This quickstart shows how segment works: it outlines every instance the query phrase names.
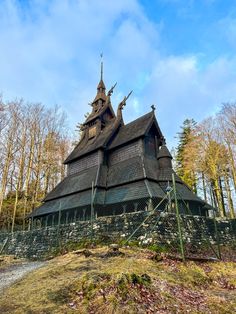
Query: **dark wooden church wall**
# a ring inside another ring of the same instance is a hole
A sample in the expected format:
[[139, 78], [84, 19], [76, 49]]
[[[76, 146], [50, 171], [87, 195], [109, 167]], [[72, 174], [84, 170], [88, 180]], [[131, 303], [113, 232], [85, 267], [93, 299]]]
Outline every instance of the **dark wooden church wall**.
[[144, 148], [144, 153], [147, 157], [155, 159], [157, 156], [159, 149], [160, 144], [161, 146], [161, 139], [155, 127], [153, 126], [152, 126], [149, 131], [147, 135], [145, 137], [143, 142]]
[[118, 148], [109, 154], [109, 165], [113, 165], [120, 162], [131, 158], [142, 154], [142, 142], [139, 140], [138, 140], [119, 148]]
[[[50, 226], [54, 226], [60, 223], [61, 224], [65, 224], [72, 223], [76, 221], [86, 221], [91, 219], [91, 206], [84, 206], [80, 207], [72, 208], [71, 209], [59, 211], [46, 215], [36, 218], [34, 222], [34, 226], [39, 226], [43, 227]], [[60, 218], [59, 220], [59, 216], [60, 214]]]
[[149, 199], [145, 197], [145, 198], [139, 200], [125, 201], [121, 203], [116, 203], [103, 206], [99, 205], [94, 206], [96, 214], [97, 217], [110, 216], [121, 215], [121, 214], [138, 212], [147, 210], [148, 206], [148, 203]]
[[83, 157], [80, 159], [69, 164], [67, 170], [67, 174], [70, 175], [81, 172], [82, 171], [88, 169], [97, 165], [99, 165], [100, 161], [100, 154], [102, 154], [98, 151], [93, 153], [88, 156]]

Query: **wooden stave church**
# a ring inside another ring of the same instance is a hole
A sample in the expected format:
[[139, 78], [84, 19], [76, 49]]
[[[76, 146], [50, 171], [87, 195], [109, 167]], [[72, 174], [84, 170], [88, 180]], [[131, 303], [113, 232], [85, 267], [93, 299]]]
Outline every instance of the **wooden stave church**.
[[[96, 217], [114, 215], [150, 209], [157, 205], [166, 195], [167, 189], [172, 183], [172, 174], [174, 174], [181, 212], [186, 213], [186, 203], [194, 215], [208, 216], [208, 211], [212, 207], [201, 199], [177, 176], [172, 167], [172, 157], [166, 145], [165, 140], [155, 116], [155, 109], [152, 105], [152, 111], [127, 124], [124, 124], [122, 112], [128, 97], [124, 97], [117, 109], [117, 116], [114, 112], [111, 101], [114, 85], [106, 94], [106, 88], [103, 79], [102, 63], [101, 66], [101, 77], [97, 89], [97, 94], [91, 105], [93, 110], [81, 127], [82, 136], [79, 142], [64, 162], [67, 167], [67, 175], [45, 198], [42, 205], [34, 209], [28, 218], [41, 221], [41, 225], [52, 225], [60, 221], [62, 223], [90, 219], [92, 214]], [[165, 201], [160, 209], [164, 209]]]

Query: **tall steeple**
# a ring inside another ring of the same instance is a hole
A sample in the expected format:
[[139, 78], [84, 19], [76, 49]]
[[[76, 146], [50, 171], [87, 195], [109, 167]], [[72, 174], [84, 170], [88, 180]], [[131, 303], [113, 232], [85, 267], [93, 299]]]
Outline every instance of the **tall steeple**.
[[[106, 95], [105, 91], [106, 89], [105, 85], [103, 81], [103, 63], [102, 59], [103, 55], [101, 53], [101, 63], [100, 76], [100, 80], [97, 87], [97, 94], [93, 102], [94, 103], [100, 100], [106, 101]], [[98, 105], [99, 108], [101, 104], [101, 103], [100, 101], [100, 104], [96, 104]]]
[[91, 104], [92, 108], [92, 111], [86, 120], [84, 124], [88, 124], [92, 121], [98, 120], [101, 122], [96, 122], [101, 124], [102, 121], [102, 128], [105, 120], [110, 119], [115, 117], [115, 115], [111, 104], [110, 97], [116, 84], [109, 90], [107, 94], [106, 93], [106, 88], [103, 79], [103, 65], [102, 54], [101, 54], [100, 75], [100, 80], [97, 86], [97, 92], [96, 96]]

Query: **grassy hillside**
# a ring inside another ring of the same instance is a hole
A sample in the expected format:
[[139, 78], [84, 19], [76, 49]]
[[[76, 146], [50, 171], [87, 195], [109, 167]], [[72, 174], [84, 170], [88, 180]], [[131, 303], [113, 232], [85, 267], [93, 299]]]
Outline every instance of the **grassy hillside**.
[[195, 262], [189, 261], [184, 263], [166, 258], [159, 258], [152, 251], [133, 248], [120, 249], [121, 255], [115, 256], [108, 252], [106, 247], [88, 250], [73, 252], [52, 259], [42, 268], [30, 273], [19, 282], [10, 287], [0, 298], [0, 313], [26, 313], [30, 314], [43, 313], [107, 313], [218, 313], [235, 313], [236, 305], [236, 264], [232, 262]]

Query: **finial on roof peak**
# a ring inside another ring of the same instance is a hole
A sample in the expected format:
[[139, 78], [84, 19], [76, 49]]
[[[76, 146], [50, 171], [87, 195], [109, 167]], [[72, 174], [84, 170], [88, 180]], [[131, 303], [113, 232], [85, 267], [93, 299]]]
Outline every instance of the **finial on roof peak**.
[[126, 104], [127, 99], [129, 98], [133, 91], [131, 90], [127, 96], [126, 95], [120, 104], [119, 103], [118, 109], [123, 110], [123, 109]]
[[153, 103], [151, 106], [152, 111], [154, 112], [156, 109], [155, 105]]
[[117, 82], [111, 87], [112, 88], [108, 91], [107, 96], [112, 96], [110, 95], [114, 92], [113, 91], [117, 84]]
[[124, 107], [125, 105], [126, 107], [126, 102], [128, 98], [129, 98], [132, 93], [132, 91], [130, 91], [130, 93], [126, 96], [125, 96], [118, 106], [117, 111], [117, 117], [116, 119], [117, 123], [123, 124], [123, 120], [122, 111]]

